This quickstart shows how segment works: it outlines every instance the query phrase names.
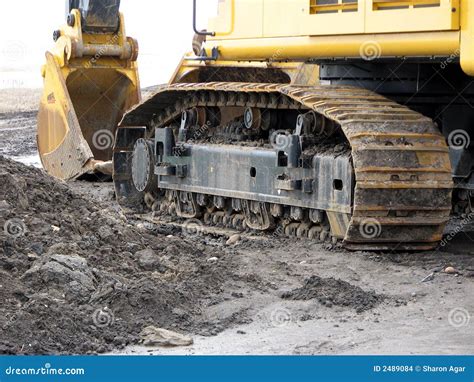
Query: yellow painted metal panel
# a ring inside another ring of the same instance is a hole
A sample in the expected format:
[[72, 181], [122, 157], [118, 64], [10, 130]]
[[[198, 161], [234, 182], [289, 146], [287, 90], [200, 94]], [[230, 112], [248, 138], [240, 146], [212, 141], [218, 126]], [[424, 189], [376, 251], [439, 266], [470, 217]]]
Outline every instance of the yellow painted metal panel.
[[215, 39], [264, 38], [302, 36], [314, 36], [358, 34], [391, 33], [459, 30], [460, 20], [460, 0], [359, 0], [355, 3], [348, 0], [340, 0], [336, 3], [326, 0], [221, 0], [219, 4], [219, 16], [210, 20], [208, 29], [218, 33]]
[[[406, 1], [384, 1], [384, 7], [382, 8], [375, 6], [383, 2], [372, 0], [367, 0], [365, 33], [396, 33], [407, 32], [428, 31], [459, 30], [459, 25], [460, 13], [459, 0], [439, 0], [439, 5], [435, 6], [436, 2], [426, 0], [422, 1], [404, 0]], [[409, 7], [407, 8], [395, 9], [399, 7]]]
[[297, 35], [301, 35], [301, 20], [305, 15], [309, 14], [309, 4], [308, 0], [294, 0], [292, 5], [288, 7], [288, 2], [285, 0], [264, 0], [264, 28], [263, 33], [264, 37], [276, 37]]
[[462, 5], [461, 14], [461, 40], [460, 51], [456, 51], [452, 52], [454, 58], [460, 54], [460, 60], [462, 69], [469, 75], [474, 76], [474, 0], [465, 0]]
[[218, 38], [226, 38], [231, 35], [234, 38], [256, 38], [263, 37], [263, 0], [224, 0], [219, 2], [218, 16], [209, 20], [208, 26], [208, 30], [215, 32]]

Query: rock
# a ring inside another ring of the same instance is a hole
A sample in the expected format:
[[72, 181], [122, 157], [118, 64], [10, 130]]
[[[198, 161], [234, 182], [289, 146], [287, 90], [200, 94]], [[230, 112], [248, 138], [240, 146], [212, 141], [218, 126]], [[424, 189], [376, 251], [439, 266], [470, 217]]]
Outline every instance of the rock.
[[428, 282], [434, 280], [435, 276], [434, 272], [433, 274], [432, 272], [431, 274], [427, 276], [423, 279], [420, 281], [423, 283]]
[[38, 256], [43, 254], [44, 252], [44, 247], [42, 243], [32, 243], [30, 246], [30, 250], [36, 254]]
[[10, 209], [10, 204], [5, 200], [1, 200], [0, 203], [0, 210], [6, 210]]
[[150, 326], [143, 329], [140, 335], [144, 346], [189, 346], [193, 344], [193, 340], [191, 337], [187, 336], [168, 330], [151, 326]]
[[38, 259], [38, 255], [34, 253], [29, 253], [27, 256], [29, 261], [34, 261]]
[[103, 174], [110, 175], [114, 174], [113, 173], [113, 166], [112, 161], [107, 161], [105, 162], [100, 162], [95, 164], [94, 166], [94, 170]]
[[51, 227], [52, 231], [56, 233], [60, 231], [60, 227], [59, 227], [52, 225]]
[[132, 253], [136, 253], [140, 248], [140, 246], [136, 243], [130, 242], [126, 244], [126, 250]]
[[105, 240], [113, 236], [114, 236], [114, 234], [111, 228], [107, 226], [101, 226], [98, 230], [98, 236], [103, 240]]
[[85, 259], [75, 254], [65, 255], [56, 254], [45, 256], [36, 261], [30, 269], [23, 275], [21, 279], [26, 282], [29, 286], [38, 290], [54, 288], [66, 295], [67, 300], [78, 298], [87, 298], [95, 289], [97, 282], [93, 273]]
[[227, 240], [226, 245], [230, 246], [235, 244], [241, 240], [241, 235], [239, 234], [234, 234]]
[[207, 262], [217, 262], [219, 259], [216, 257], [212, 257], [208, 259]]
[[146, 249], [141, 251], [137, 251], [135, 255], [138, 261], [139, 266], [143, 269], [148, 271], [152, 271], [155, 270], [160, 267], [160, 258], [155, 253], [152, 249]]
[[446, 268], [445, 268], [444, 272], [447, 274], [458, 274], [459, 272], [453, 267], [448, 267]]

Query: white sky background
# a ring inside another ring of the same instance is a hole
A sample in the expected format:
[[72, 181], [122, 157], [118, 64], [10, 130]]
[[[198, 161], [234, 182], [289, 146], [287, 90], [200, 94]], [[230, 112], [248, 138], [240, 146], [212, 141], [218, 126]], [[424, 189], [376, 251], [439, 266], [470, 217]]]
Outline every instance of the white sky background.
[[[2, 8], [0, 12], [0, 88], [42, 88], [40, 69], [44, 61], [44, 52], [53, 47], [52, 32], [65, 22], [65, 0], [16, 0], [2, 2]], [[137, 39], [140, 47], [139, 68], [142, 87], [165, 83], [169, 80], [184, 53], [191, 50], [193, 33], [192, 27], [192, 0], [122, 0], [121, 9], [125, 16], [126, 29], [127, 35]], [[200, 29], [206, 28], [208, 18], [217, 14], [217, 0], [198, 0], [198, 25]]]

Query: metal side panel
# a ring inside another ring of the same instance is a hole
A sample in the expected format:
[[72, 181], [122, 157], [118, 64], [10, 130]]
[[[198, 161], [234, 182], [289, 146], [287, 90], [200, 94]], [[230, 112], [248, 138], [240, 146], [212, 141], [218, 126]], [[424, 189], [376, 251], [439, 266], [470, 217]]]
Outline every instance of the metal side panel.
[[161, 164], [166, 163], [168, 167], [158, 166], [156, 170], [159, 175], [159, 188], [168, 189], [265, 202], [346, 213], [351, 213], [353, 181], [352, 167], [349, 158], [345, 157], [336, 158], [320, 156], [314, 157], [314, 169], [278, 167], [276, 150], [226, 145], [186, 145], [185, 155], [179, 157], [175, 156], [161, 157]]

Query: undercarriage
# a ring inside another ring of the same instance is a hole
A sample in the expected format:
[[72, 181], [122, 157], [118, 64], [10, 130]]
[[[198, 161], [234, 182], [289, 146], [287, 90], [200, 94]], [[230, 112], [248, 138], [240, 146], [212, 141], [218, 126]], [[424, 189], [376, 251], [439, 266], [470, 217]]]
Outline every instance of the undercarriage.
[[359, 250], [426, 250], [437, 246], [450, 215], [453, 186], [449, 153], [444, 137], [430, 118], [366, 89], [337, 85], [304, 86], [254, 83], [198, 83], [171, 85], [158, 90], [155, 95], [126, 115], [118, 131], [114, 157], [116, 191], [119, 202], [124, 206], [137, 210], [176, 215], [184, 219], [199, 219], [206, 223], [238, 228], [268, 231], [278, 230], [289, 235], [324, 241], [342, 242], [346, 248]]

